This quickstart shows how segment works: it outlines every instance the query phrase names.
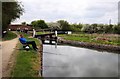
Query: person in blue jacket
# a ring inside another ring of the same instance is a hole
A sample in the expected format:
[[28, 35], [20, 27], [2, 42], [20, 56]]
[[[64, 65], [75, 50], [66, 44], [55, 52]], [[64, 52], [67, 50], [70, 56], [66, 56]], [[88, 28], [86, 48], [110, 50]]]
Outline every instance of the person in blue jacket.
[[31, 44], [34, 50], [37, 50], [38, 49], [36, 45], [35, 41], [28, 41], [26, 38], [25, 39], [21, 33], [19, 40], [22, 44]]

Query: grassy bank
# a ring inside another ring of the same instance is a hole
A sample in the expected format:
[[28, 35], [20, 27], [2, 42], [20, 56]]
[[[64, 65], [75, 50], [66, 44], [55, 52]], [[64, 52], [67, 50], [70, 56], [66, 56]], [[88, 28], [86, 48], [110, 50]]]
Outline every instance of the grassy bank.
[[5, 35], [3, 39], [2, 37], [2, 41], [11, 40], [17, 37], [18, 36], [14, 33], [10, 31], [8, 31], [6, 35]]
[[[16, 59], [16, 61], [11, 74], [12, 77], [38, 77], [40, 66], [40, 53], [37, 52], [39, 51], [34, 51], [32, 47], [33, 46], [30, 46], [30, 50], [29, 51], [23, 50], [22, 46], [19, 42], [18, 46], [19, 50], [16, 52], [15, 53], [17, 54]], [[40, 43], [38, 39], [34, 38], [29, 38], [30, 35], [24, 34], [25, 38], [27, 38], [29, 40], [34, 40], [36, 43], [38, 47], [40, 47]]]
[[71, 35], [60, 35], [58, 36], [62, 37], [67, 40], [71, 40], [75, 41], [86, 42], [97, 44], [101, 44], [110, 45], [118, 45], [116, 46], [120, 45], [120, 36], [119, 35], [109, 34], [73, 34]]
[[43, 34], [47, 34], [51, 32], [36, 32], [37, 35]]

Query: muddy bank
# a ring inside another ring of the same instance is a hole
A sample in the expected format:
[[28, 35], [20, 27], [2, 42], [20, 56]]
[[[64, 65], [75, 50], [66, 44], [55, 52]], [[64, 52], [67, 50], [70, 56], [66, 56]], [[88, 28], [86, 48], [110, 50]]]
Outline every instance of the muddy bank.
[[60, 38], [58, 39], [58, 43], [70, 45], [75, 46], [88, 48], [97, 50], [102, 51], [107, 51], [116, 53], [120, 53], [119, 50], [120, 52], [120, 46], [107, 45], [97, 44], [89, 43], [85, 42], [81, 42], [75, 41], [67, 40]]

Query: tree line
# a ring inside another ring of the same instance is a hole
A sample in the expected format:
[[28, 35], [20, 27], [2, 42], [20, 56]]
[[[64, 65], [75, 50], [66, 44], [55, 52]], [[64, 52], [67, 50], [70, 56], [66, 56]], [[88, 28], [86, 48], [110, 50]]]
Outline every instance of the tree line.
[[47, 23], [43, 20], [35, 20], [37, 21], [32, 21], [31, 24], [33, 27], [33, 28], [42, 29], [59, 30], [69, 30], [75, 32], [91, 33], [107, 33], [116, 34], [120, 34], [120, 24], [113, 24], [115, 25], [111, 24], [84, 24], [78, 23], [80, 24], [73, 23], [75, 24], [70, 24], [70, 23], [64, 20], [60, 20], [56, 22]]

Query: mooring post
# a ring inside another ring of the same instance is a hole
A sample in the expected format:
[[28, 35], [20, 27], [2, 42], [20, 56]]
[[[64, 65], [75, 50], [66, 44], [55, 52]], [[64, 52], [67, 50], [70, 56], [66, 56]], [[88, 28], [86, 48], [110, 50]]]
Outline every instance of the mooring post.
[[55, 31], [55, 48], [57, 48], [57, 31]]
[[35, 29], [33, 29], [33, 37], [35, 37], [36, 33]]

